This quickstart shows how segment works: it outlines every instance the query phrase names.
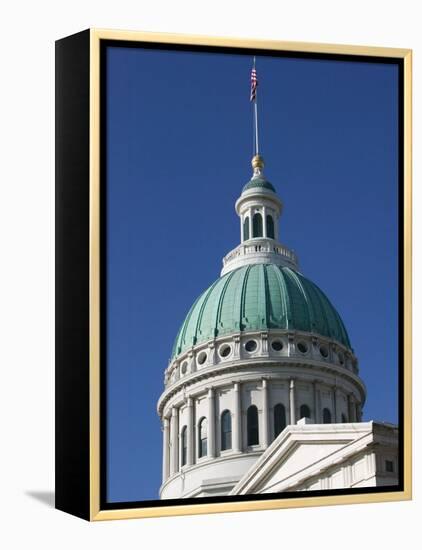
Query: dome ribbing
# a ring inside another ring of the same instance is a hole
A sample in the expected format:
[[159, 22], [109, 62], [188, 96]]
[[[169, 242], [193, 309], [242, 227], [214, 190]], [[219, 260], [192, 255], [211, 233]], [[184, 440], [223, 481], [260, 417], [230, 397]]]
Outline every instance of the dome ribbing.
[[192, 346], [219, 336], [246, 331], [280, 329], [304, 331], [331, 338], [350, 349], [350, 343], [346, 329], [339, 315], [323, 292], [311, 281], [292, 269], [272, 264], [255, 264], [241, 267], [230, 272], [218, 279], [204, 292], [199, 297], [193, 305], [180, 329], [173, 348], [173, 358]]
[[242, 193], [250, 189], [255, 188], [261, 188], [270, 190], [274, 192], [275, 193], [276, 191], [273, 185], [261, 175], [260, 176], [256, 176], [251, 179], [242, 189]]

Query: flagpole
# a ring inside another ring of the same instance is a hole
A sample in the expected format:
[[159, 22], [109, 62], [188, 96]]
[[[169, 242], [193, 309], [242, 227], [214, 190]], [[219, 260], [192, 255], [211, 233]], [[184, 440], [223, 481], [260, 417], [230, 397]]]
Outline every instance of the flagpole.
[[258, 132], [258, 118], [257, 103], [257, 99], [255, 99], [254, 112], [255, 110], [255, 139], [256, 155], [260, 154], [259, 153], [259, 149]]
[[[258, 119], [257, 98], [257, 93], [258, 93], [257, 89], [255, 89], [254, 110], [254, 115], [255, 137], [255, 154], [258, 155], [259, 153], [259, 148], [258, 129]], [[256, 67], [256, 58], [254, 55], [253, 62], [253, 68], [255, 71]]]

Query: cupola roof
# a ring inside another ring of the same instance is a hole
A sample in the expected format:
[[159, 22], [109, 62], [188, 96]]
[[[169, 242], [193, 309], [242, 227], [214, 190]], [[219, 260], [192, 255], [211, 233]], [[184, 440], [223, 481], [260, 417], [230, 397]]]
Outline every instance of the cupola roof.
[[254, 177], [246, 183], [242, 190], [242, 192], [244, 192], [250, 189], [255, 188], [261, 188], [268, 189], [274, 192], [275, 194], [276, 190], [274, 187], [263, 175], [259, 175], [259, 176]]
[[253, 175], [251, 179], [246, 184], [243, 188], [242, 193], [250, 189], [255, 188], [262, 188], [271, 190], [275, 193], [276, 191], [274, 187], [265, 177], [263, 173], [264, 164], [264, 160], [262, 156], [257, 153], [252, 159], [251, 163], [253, 170]]

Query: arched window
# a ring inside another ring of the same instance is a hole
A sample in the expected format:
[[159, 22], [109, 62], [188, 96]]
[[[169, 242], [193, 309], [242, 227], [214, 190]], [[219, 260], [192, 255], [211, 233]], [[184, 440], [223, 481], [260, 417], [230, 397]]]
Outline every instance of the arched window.
[[221, 415], [221, 450], [223, 451], [232, 448], [232, 429], [231, 414], [229, 410], [225, 410]]
[[300, 406], [300, 418], [305, 418], [303, 417], [309, 418], [311, 417], [310, 408], [305, 404]]
[[208, 451], [207, 450], [207, 419], [204, 417], [200, 420], [198, 428], [199, 426], [198, 433], [199, 431], [198, 444], [198, 457], [200, 458], [206, 456]]
[[283, 431], [286, 426], [286, 414], [284, 405], [280, 404], [276, 404], [274, 408], [274, 434], [275, 438]]
[[347, 423], [347, 418], [345, 414], [343, 412], [341, 415], [341, 419], [342, 423]]
[[249, 217], [246, 217], [244, 221], [243, 228], [243, 239], [248, 241], [249, 237], [250, 230], [249, 225]]
[[274, 221], [272, 216], [267, 214], [266, 219], [267, 233], [267, 237], [270, 238], [274, 239], [275, 238], [274, 225]]
[[256, 405], [251, 405], [247, 410], [247, 445], [251, 446], [259, 444], [259, 439], [258, 416], [258, 411]]
[[324, 424], [328, 424], [331, 423], [331, 413], [329, 409], [328, 408], [324, 408], [323, 411], [323, 422]]
[[263, 226], [262, 217], [260, 213], [255, 213], [253, 217], [253, 237], [262, 237], [263, 235]]
[[182, 430], [181, 431], [181, 466], [182, 466], [186, 465], [187, 461], [187, 426], [183, 426]]

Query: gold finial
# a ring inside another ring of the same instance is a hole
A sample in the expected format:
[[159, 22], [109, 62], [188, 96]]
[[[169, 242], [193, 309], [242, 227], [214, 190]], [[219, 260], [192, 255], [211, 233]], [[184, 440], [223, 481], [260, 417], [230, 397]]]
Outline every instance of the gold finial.
[[258, 154], [252, 158], [252, 159], [251, 163], [254, 170], [258, 169], [262, 170], [264, 167], [264, 159]]

